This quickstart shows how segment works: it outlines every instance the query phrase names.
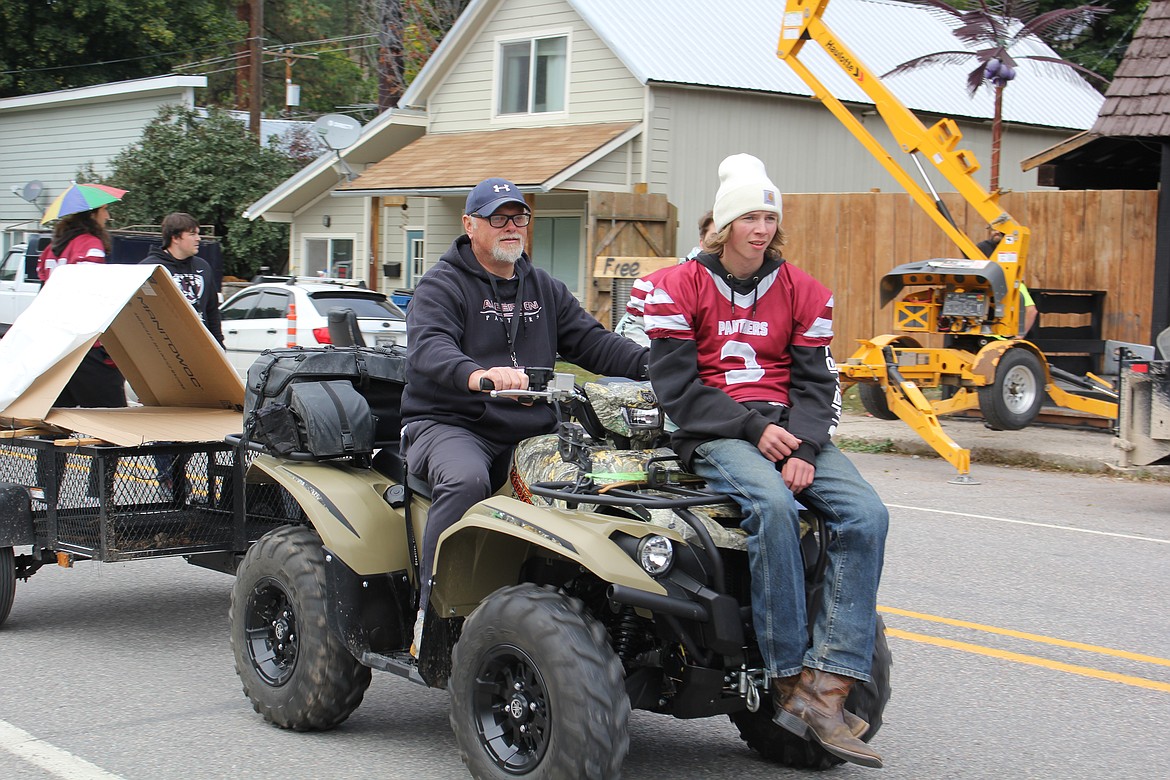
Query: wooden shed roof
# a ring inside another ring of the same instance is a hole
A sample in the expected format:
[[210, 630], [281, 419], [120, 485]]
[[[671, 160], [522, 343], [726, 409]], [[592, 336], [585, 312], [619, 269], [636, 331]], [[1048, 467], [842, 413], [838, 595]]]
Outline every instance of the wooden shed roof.
[[1152, 137], [1170, 137], [1170, 0], [1152, 0], [1149, 5], [1106, 94], [1106, 100], [1090, 133], [1101, 136]]
[[484, 179], [497, 176], [506, 178], [521, 187], [538, 188], [607, 151], [609, 146], [637, 127], [638, 123], [600, 123], [594, 124], [424, 135], [365, 170], [360, 176], [338, 188], [338, 193], [357, 194], [374, 194], [396, 192], [421, 192], [470, 188]]

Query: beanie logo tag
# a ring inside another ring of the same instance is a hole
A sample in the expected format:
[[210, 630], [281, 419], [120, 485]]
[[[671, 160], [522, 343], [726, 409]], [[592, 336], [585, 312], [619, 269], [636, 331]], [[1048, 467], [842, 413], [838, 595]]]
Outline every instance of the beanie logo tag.
[[767, 205], [774, 206], [776, 205], [775, 192], [771, 190], [765, 189], [763, 192], [763, 202]]

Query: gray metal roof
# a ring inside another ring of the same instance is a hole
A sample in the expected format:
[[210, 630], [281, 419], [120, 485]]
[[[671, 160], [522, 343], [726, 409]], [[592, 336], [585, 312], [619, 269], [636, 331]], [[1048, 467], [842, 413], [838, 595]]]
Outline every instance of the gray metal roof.
[[[811, 96], [807, 86], [775, 55], [785, 3], [778, 0], [567, 0], [639, 80]], [[928, 53], [963, 49], [963, 44], [951, 32], [954, 20], [932, 11], [929, 7], [890, 0], [832, 0], [825, 13], [825, 21], [874, 73], [881, 74], [906, 61]], [[1022, 60], [1016, 78], [1004, 91], [1004, 119], [1009, 122], [1074, 129], [1091, 127], [1104, 98], [1068, 67]], [[993, 93], [982, 87], [972, 99], [966, 91], [966, 77], [975, 62], [958, 65], [932, 65], [884, 80], [888, 87], [912, 110], [954, 117], [992, 118]], [[855, 103], [871, 103], [817, 45], [808, 44], [801, 57], [837, 97]], [[1013, 55], [1037, 54], [1057, 56], [1049, 47], [1036, 39], [1012, 48]]]

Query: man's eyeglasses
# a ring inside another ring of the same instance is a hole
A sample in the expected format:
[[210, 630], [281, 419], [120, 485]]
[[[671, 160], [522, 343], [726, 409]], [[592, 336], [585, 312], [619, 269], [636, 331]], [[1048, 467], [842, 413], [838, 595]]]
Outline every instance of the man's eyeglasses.
[[513, 215], [495, 214], [485, 217], [478, 214], [472, 214], [471, 216], [487, 221], [491, 227], [498, 229], [506, 226], [510, 220], [517, 228], [522, 228], [528, 226], [531, 220], [531, 215], [528, 213], [520, 213]]

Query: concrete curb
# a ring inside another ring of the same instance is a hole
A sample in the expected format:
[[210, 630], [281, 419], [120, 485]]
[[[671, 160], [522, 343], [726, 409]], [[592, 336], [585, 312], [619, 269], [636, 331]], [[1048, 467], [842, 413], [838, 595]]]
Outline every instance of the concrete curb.
[[[1170, 482], [1170, 466], [1162, 465], [1123, 468], [1119, 465], [1118, 452], [1113, 446], [1114, 436], [1101, 431], [1051, 426], [1033, 426], [1022, 431], [991, 431], [975, 420], [944, 419], [944, 431], [960, 445], [970, 450], [972, 464], [1010, 466], [1047, 470], [1109, 475], [1128, 479]], [[938, 454], [901, 421], [878, 420], [868, 415], [845, 414], [834, 440], [844, 452], [887, 452], [913, 456], [939, 458]]]

